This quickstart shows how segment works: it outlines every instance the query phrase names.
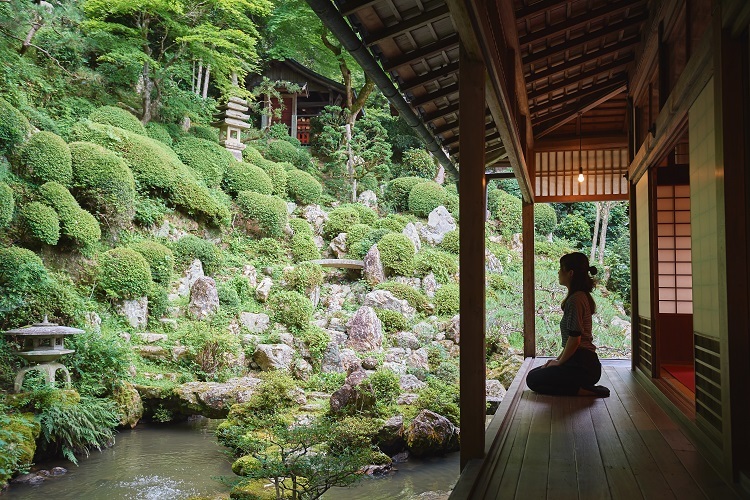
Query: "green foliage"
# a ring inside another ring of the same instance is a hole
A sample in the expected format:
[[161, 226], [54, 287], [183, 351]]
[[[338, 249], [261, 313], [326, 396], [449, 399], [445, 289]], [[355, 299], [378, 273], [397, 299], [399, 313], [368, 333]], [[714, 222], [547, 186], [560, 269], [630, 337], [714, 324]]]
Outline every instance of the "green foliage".
[[300, 232], [296, 232], [291, 239], [291, 250], [293, 258], [295, 262], [301, 262], [309, 260], [315, 260], [320, 258], [320, 253], [311, 235]]
[[419, 177], [423, 179], [432, 180], [435, 178], [437, 169], [434, 159], [427, 150], [418, 148], [408, 149], [403, 153], [401, 176], [410, 176]]
[[191, 368], [197, 371], [200, 378], [204, 380], [213, 380], [221, 378], [222, 374], [230, 368], [230, 359], [236, 359], [241, 350], [240, 342], [237, 336], [229, 333], [225, 330], [220, 331], [203, 322], [195, 322], [181, 327], [174, 335], [187, 349], [188, 354], [187, 359], [192, 364]]
[[135, 184], [133, 175], [125, 161], [117, 155], [96, 144], [84, 142], [75, 142], [70, 144], [73, 172], [72, 185], [78, 198], [84, 205], [95, 213], [101, 214], [102, 221], [110, 225], [122, 226], [131, 221], [135, 213]]
[[445, 234], [443, 240], [439, 245], [439, 248], [445, 251], [458, 255], [460, 248], [460, 238], [459, 231], [460, 230], [456, 229]]
[[458, 266], [457, 257], [453, 254], [432, 248], [428, 247], [424, 247], [414, 256], [414, 268], [417, 275], [423, 277], [432, 272], [439, 283], [446, 283], [451, 282], [458, 271]]
[[32, 237], [48, 245], [56, 245], [60, 236], [60, 223], [57, 213], [51, 208], [38, 202], [31, 202], [23, 207], [19, 212], [19, 214], [25, 228]]
[[31, 125], [24, 115], [4, 99], [0, 97], [0, 155], [7, 155], [13, 152], [17, 146], [23, 142], [31, 130]]
[[270, 141], [264, 152], [266, 159], [276, 162], [286, 162], [290, 163], [299, 169], [304, 169], [310, 165], [310, 157], [308, 153], [300, 148], [296, 147], [286, 140], [275, 140]]
[[553, 207], [550, 204], [543, 203], [534, 205], [534, 217], [535, 229], [538, 234], [547, 235], [552, 233], [557, 225], [557, 216]]
[[169, 132], [169, 131], [163, 124], [151, 121], [145, 127], [146, 131], [146, 135], [151, 138], [163, 143], [168, 146], [172, 147], [173, 141], [172, 137]]
[[167, 247], [155, 241], [144, 240], [129, 245], [129, 247], [143, 256], [149, 265], [152, 277], [155, 282], [164, 285], [168, 285], [171, 279], [175, 261], [173, 252]]
[[101, 232], [98, 222], [90, 213], [80, 208], [78, 203], [65, 186], [55, 182], [49, 182], [42, 185], [39, 189], [39, 193], [43, 201], [57, 212], [60, 222], [63, 236], [67, 237], [82, 247], [89, 247], [98, 241], [101, 237]]
[[351, 253], [351, 247], [364, 239], [368, 233], [372, 230], [370, 226], [362, 223], [351, 226], [347, 231], [347, 246], [350, 248], [349, 253]]
[[286, 203], [281, 199], [276, 196], [266, 195], [249, 191], [243, 191], [238, 194], [236, 202], [240, 209], [243, 216], [250, 220], [254, 224], [249, 229], [262, 235], [270, 237], [278, 237], [282, 236], [288, 217]]
[[161, 225], [166, 215], [172, 211], [165, 205], [164, 201], [158, 198], [153, 198], [136, 194], [134, 202], [134, 214], [133, 221], [144, 227], [151, 227]]
[[303, 262], [284, 272], [284, 279], [290, 289], [298, 292], [304, 294], [308, 293], [315, 288], [323, 284], [324, 278], [323, 268], [318, 264], [310, 262]]
[[273, 184], [273, 190], [272, 194], [284, 198], [287, 194], [288, 174], [284, 166], [269, 160], [261, 159], [255, 161], [254, 164], [264, 170], [271, 180]]
[[383, 290], [390, 291], [393, 295], [402, 300], [407, 300], [407, 302], [419, 312], [426, 312], [429, 304], [426, 296], [422, 291], [405, 284], [393, 281], [387, 281], [380, 284], [375, 287], [376, 290]]
[[313, 373], [306, 383], [306, 389], [313, 391], [319, 391], [332, 393], [339, 389], [344, 384], [346, 377], [346, 373], [329, 372], [324, 373]]
[[214, 141], [193, 137], [185, 137], [176, 144], [173, 149], [182, 162], [186, 165], [195, 173], [196, 177], [202, 180], [209, 187], [217, 187], [220, 183], [228, 167], [236, 161], [233, 155], [227, 150]]
[[392, 233], [392, 231], [385, 229], [375, 229], [369, 231], [363, 238], [349, 245], [348, 252], [351, 256], [360, 259], [364, 258], [371, 247], [379, 242], [384, 235]]
[[100, 280], [99, 285], [107, 296], [117, 299], [132, 299], [146, 296], [150, 288], [152, 277], [148, 262], [140, 253], [128, 248], [121, 247], [107, 251], [100, 256]]
[[512, 290], [511, 284], [506, 277], [500, 274], [493, 274], [487, 274], [487, 286], [491, 289], [497, 291], [503, 291], [507, 292]]
[[256, 165], [260, 161], [264, 159], [260, 152], [252, 146], [248, 146], [242, 151], [243, 160], [248, 163]]
[[252, 191], [267, 195], [271, 194], [273, 190], [273, 184], [271, 180], [264, 170], [252, 164], [241, 162], [233, 162], [228, 165], [224, 175], [223, 188], [230, 194], [235, 196], [242, 191]]
[[447, 284], [440, 287], [435, 293], [434, 299], [436, 311], [438, 315], [449, 316], [456, 315], [459, 311], [460, 303], [459, 284]]
[[424, 183], [425, 179], [418, 177], [399, 177], [389, 182], [385, 193], [385, 199], [395, 211], [405, 211], [409, 209], [409, 198], [412, 188], [418, 184]]
[[312, 359], [316, 361], [320, 361], [328, 345], [331, 341], [330, 335], [323, 329], [315, 325], [310, 324], [299, 332], [297, 336], [301, 339], [308, 348]]
[[367, 378], [374, 391], [377, 403], [380, 407], [390, 407], [394, 406], [401, 392], [399, 382], [399, 378], [393, 371], [386, 369], [379, 369]]
[[0, 182], [0, 228], [6, 227], [12, 219], [15, 206], [13, 191], [10, 186], [3, 182]]
[[212, 275], [220, 269], [222, 262], [222, 257], [220, 252], [217, 247], [210, 242], [193, 235], [186, 235], [172, 244], [172, 250], [173, 250], [177, 261], [181, 266], [186, 267], [195, 259], [199, 259], [201, 261], [205, 274]]
[[5, 484], [17, 472], [27, 472], [32, 463], [36, 448], [35, 439], [40, 434], [40, 426], [31, 414], [10, 414], [10, 408], [0, 402], [0, 484]]
[[631, 284], [630, 253], [630, 238], [629, 233], [625, 232], [611, 244], [611, 251], [605, 253], [605, 263], [610, 269], [609, 277], [606, 283], [607, 289], [616, 292], [628, 306], [630, 302]]
[[364, 205], [360, 203], [349, 203], [345, 204], [341, 204], [338, 208], [350, 208], [354, 209], [357, 213], [359, 217], [359, 222], [370, 226], [374, 225], [378, 219], [378, 215], [376, 211], [371, 208]]
[[408, 202], [409, 210], [417, 216], [426, 218], [435, 208], [443, 204], [446, 197], [445, 189], [440, 185], [432, 181], [428, 181], [414, 186], [409, 193]]
[[565, 216], [560, 222], [555, 231], [556, 235], [569, 240], [575, 244], [578, 249], [585, 248], [591, 245], [592, 233], [591, 228], [583, 217], [575, 213], [572, 213]]
[[387, 273], [405, 276], [411, 275], [413, 268], [413, 261], [415, 253], [414, 245], [408, 237], [402, 234], [396, 233], [390, 233], [383, 236], [377, 244], [383, 266]]
[[382, 325], [384, 331], [388, 333], [393, 333], [403, 331], [407, 331], [409, 327], [409, 322], [401, 312], [386, 309], [376, 308], [375, 312]]
[[272, 265], [283, 259], [284, 255], [284, 250], [280, 242], [273, 238], [262, 238], [255, 243], [255, 250], [261, 262], [265, 265]]
[[311, 225], [305, 220], [300, 218], [294, 217], [295, 218], [290, 218], [288, 222], [293, 231], [295, 235], [300, 234], [309, 235], [307, 236], [313, 237], [314, 235]]
[[200, 184], [190, 177], [185, 176], [181, 176], [177, 181], [172, 191], [171, 200], [174, 204], [181, 208], [185, 213], [195, 218], [204, 218], [206, 221], [216, 225], [228, 225], [231, 218], [230, 210], [226, 205], [222, 203], [214, 196], [212, 191], [207, 189], [204, 185]]
[[318, 202], [322, 194], [322, 186], [318, 180], [308, 173], [297, 169], [293, 169], [288, 172], [288, 183], [287, 190], [290, 197], [297, 203], [304, 205], [314, 204]]
[[378, 229], [387, 229], [393, 232], [402, 232], [410, 221], [409, 217], [399, 214], [389, 214], [386, 216], [379, 219], [373, 224], [373, 228]]
[[223, 282], [217, 284], [217, 290], [220, 306], [223, 308], [228, 309], [234, 312], [240, 305], [240, 299], [236, 287], [231, 283]]
[[304, 295], [300, 293], [292, 291], [277, 291], [272, 293], [268, 300], [268, 306], [270, 310], [273, 321], [283, 324], [288, 327], [291, 331], [299, 332], [308, 326], [312, 317], [313, 309], [312, 302]]
[[522, 231], [522, 203], [520, 199], [499, 189], [499, 194], [497, 198], [497, 209], [494, 214], [498, 221], [500, 226], [500, 230], [503, 235], [507, 237], [511, 235]]
[[336, 208], [329, 213], [328, 218], [324, 224], [323, 229], [323, 233], [326, 238], [329, 239], [335, 238], [339, 233], [344, 233], [352, 226], [360, 223], [359, 212], [354, 208], [350, 206], [342, 206]]
[[427, 386], [420, 391], [419, 396], [415, 404], [420, 409], [427, 409], [445, 417], [456, 426], [460, 425], [459, 397], [458, 388], [454, 385], [447, 384], [439, 379], [431, 376], [427, 381]]
[[152, 282], [147, 295], [148, 303], [148, 314], [150, 320], [155, 321], [165, 316], [169, 305], [169, 297], [166, 288], [158, 283]]
[[63, 139], [54, 133], [41, 131], [33, 135], [20, 149], [21, 167], [18, 172], [24, 178], [34, 183], [41, 184], [51, 181], [59, 182], [64, 185], [70, 185], [72, 177], [71, 152], [68, 146]]
[[70, 372], [74, 385], [81, 394], [95, 396], [101, 396], [112, 393], [117, 385], [130, 378], [129, 368], [133, 362], [134, 355], [131, 346], [117, 333], [104, 329], [100, 332], [86, 331], [81, 334], [73, 336], [66, 340], [66, 346], [77, 351], [76, 355], [68, 357], [65, 363]]
[[133, 132], [142, 135], [147, 134], [143, 126], [136, 116], [123, 109], [111, 106], [103, 106], [94, 110], [90, 113], [88, 118], [93, 122], [113, 126]]
[[188, 131], [188, 133], [194, 137], [202, 140], [209, 141], [215, 144], [218, 143], [219, 137], [219, 129], [211, 126], [199, 125], [192, 125]]

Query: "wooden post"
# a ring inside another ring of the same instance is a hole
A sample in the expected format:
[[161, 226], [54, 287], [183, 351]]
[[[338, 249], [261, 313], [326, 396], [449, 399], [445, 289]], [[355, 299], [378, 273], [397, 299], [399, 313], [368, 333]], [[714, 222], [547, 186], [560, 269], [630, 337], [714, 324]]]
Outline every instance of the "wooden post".
[[459, 175], [460, 181], [459, 208], [461, 215], [460, 244], [460, 310], [461, 323], [460, 390], [461, 446], [460, 455], [460, 464], [462, 471], [470, 460], [483, 458], [485, 445], [485, 380], [485, 236], [485, 187], [484, 162], [485, 68], [483, 62], [468, 57], [465, 47], [461, 46], [459, 75], [460, 83], [459, 125], [461, 158]]
[[[525, 200], [522, 203], [522, 229], [523, 245], [522, 250], [523, 272], [523, 303], [524, 357], [535, 357], [536, 353], [535, 349], [536, 345], [535, 328], [535, 281], [534, 250], [534, 204]], [[533, 151], [528, 157], [533, 158]]]
[[293, 139], [298, 139], [297, 129], [298, 107], [298, 94], [296, 93], [292, 95], [292, 112], [290, 128], [290, 134]]

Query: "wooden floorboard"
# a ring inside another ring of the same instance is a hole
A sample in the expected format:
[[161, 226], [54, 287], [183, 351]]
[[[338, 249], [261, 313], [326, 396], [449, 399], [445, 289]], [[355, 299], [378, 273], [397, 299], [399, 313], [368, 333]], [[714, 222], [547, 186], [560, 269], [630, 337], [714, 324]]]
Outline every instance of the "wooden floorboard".
[[518, 484], [518, 480], [523, 462], [533, 413], [531, 411], [533, 403], [536, 401], [536, 394], [525, 388], [522, 398], [525, 408], [519, 408], [520, 415], [517, 424], [518, 426], [513, 444], [509, 454], [505, 468], [499, 483], [497, 489], [492, 488], [488, 489], [488, 494], [496, 493], [494, 498], [500, 499], [515, 498], [516, 491]]
[[576, 465], [575, 444], [573, 429], [572, 415], [570, 405], [571, 398], [559, 397], [552, 400], [549, 448], [549, 468], [546, 498], [550, 500], [578, 500], [578, 495]]
[[551, 409], [554, 397], [543, 395], [537, 395], [536, 400], [531, 410], [533, 414], [528, 436], [525, 453], [520, 472], [516, 492], [516, 498], [533, 498], [540, 499], [546, 497], [549, 465], [551, 422]]
[[607, 499], [611, 497], [595, 432], [592, 432], [594, 426], [591, 418], [590, 407], [594, 402], [593, 398], [574, 397], [569, 399], [574, 440], [578, 490], [578, 495], [581, 500]]

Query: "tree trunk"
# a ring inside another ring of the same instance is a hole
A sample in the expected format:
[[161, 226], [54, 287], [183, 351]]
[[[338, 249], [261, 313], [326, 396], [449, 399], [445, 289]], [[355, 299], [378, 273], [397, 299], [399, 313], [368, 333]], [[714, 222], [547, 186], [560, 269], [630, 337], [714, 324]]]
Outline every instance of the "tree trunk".
[[43, 25], [44, 21], [38, 13], [34, 13], [34, 20], [29, 31], [26, 36], [21, 48], [19, 52], [23, 56], [31, 45], [32, 40], [36, 33]]
[[347, 172], [349, 176], [351, 188], [351, 202], [356, 204], [357, 196], [357, 182], [354, 165], [354, 157], [351, 143], [352, 141], [352, 136], [353, 120], [350, 115], [345, 126], [345, 138], [347, 154]]
[[191, 92], [195, 92], [197, 75], [196, 74], [196, 62], [194, 59], [192, 62], [192, 69], [191, 88]]
[[602, 215], [602, 226], [599, 240], [600, 240], [599, 252], [598, 259], [599, 265], [603, 267], [604, 253], [606, 242], [606, 235], [610, 210], [613, 202], [607, 200], [604, 204]]
[[152, 106], [153, 105], [151, 97], [153, 87], [153, 83], [150, 74], [150, 70], [149, 63], [145, 61], [142, 72], [143, 81], [142, 96], [142, 113], [141, 122], [144, 126], [152, 119]]
[[598, 239], [598, 235], [601, 215], [602, 207], [602, 202], [595, 202], [596, 212], [596, 218], [592, 241], [590, 256], [590, 262], [594, 262]]
[[210, 75], [210, 65], [211, 64], [207, 65], [204, 79], [202, 95], [202, 98], [205, 99], [207, 98], [208, 87]]
[[196, 95], [200, 95], [202, 85], [203, 67], [202, 60], [199, 60], [198, 71], [197, 81], [195, 89], [195, 93]]

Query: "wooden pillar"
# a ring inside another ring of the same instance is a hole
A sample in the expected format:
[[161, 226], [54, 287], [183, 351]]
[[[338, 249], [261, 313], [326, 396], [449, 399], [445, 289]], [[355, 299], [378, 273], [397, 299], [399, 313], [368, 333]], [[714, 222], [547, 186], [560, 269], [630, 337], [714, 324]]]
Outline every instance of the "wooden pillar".
[[461, 319], [460, 390], [461, 446], [460, 459], [462, 471], [470, 460], [483, 458], [485, 445], [485, 383], [486, 379], [485, 366], [485, 221], [484, 129], [485, 103], [485, 67], [482, 61], [470, 59], [463, 45], [460, 50], [460, 98], [459, 103], [460, 123], [459, 127], [461, 156], [459, 175], [460, 186], [459, 209], [461, 215], [460, 236], [460, 315]]
[[298, 94], [292, 94], [292, 111], [290, 129], [290, 136], [295, 139], [298, 139], [297, 134], [298, 100]]
[[[522, 250], [523, 272], [523, 309], [524, 351], [524, 357], [536, 357], [535, 314], [535, 289], [534, 240], [535, 235], [534, 226], [534, 204], [525, 200], [522, 203], [522, 229], [523, 245]], [[534, 156], [532, 151], [527, 158]]]

